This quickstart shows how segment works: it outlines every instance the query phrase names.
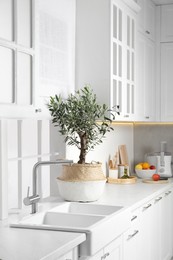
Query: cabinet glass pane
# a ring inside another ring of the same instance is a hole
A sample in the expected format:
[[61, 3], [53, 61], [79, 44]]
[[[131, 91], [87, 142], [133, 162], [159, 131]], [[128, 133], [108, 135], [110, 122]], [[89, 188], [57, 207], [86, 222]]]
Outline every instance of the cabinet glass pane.
[[26, 47], [32, 47], [32, 8], [32, 1], [30, 0], [17, 0], [17, 39], [17, 43], [22, 45]]
[[130, 18], [131, 17], [127, 16], [127, 46], [130, 46]]
[[119, 36], [119, 41], [122, 41], [122, 12], [123, 11], [119, 10], [119, 33], [118, 38]]
[[131, 41], [132, 41], [131, 45], [134, 50], [135, 46], [135, 23], [133, 19], [132, 20], [132, 30], [131, 34], [132, 32], [131, 37]]
[[122, 77], [122, 46], [119, 46], [118, 50], [119, 48], [118, 61], [118, 68], [119, 74], [118, 72], [119, 77]]
[[13, 41], [13, 7], [13, 0], [0, 0], [0, 38], [7, 39], [5, 40]]
[[130, 92], [130, 84], [127, 84], [127, 111], [125, 112], [130, 113], [130, 102], [131, 104], [130, 99], [130, 95], [131, 97]]
[[0, 87], [0, 103], [13, 103], [14, 101], [14, 60], [14, 53], [11, 49], [0, 46]]
[[116, 40], [117, 38], [117, 7], [115, 6], [113, 6], [113, 36]]
[[131, 80], [134, 81], [134, 52], [132, 52], [131, 55]]
[[122, 83], [120, 80], [118, 83], [118, 99], [119, 111], [122, 112]]
[[115, 43], [113, 43], [113, 74], [116, 75], [117, 75], [117, 44]]
[[17, 79], [18, 77], [17, 84], [17, 104], [26, 105], [31, 105], [32, 103], [32, 58], [30, 55], [20, 52], [18, 52], [17, 57]]
[[134, 85], [132, 85], [131, 88], [131, 113], [135, 114], [134, 113], [135, 110], [134, 109], [134, 102], [135, 104], [134, 95], [135, 95], [134, 90]]
[[131, 51], [127, 50], [127, 79], [130, 80], [130, 52]]
[[113, 80], [113, 106], [117, 106], [118, 105], [120, 106], [119, 111], [122, 112], [122, 83], [121, 81]]

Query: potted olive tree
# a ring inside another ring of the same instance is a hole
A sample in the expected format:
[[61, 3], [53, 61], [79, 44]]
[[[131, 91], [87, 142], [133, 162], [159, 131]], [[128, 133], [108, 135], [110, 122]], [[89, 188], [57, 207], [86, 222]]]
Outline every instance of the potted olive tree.
[[[67, 99], [62, 99], [61, 95], [52, 97], [50, 97], [48, 108], [51, 114], [53, 124], [59, 127], [59, 132], [64, 135], [66, 144], [72, 146], [76, 146], [80, 151], [78, 163], [75, 163], [71, 165], [64, 165], [62, 175], [57, 179], [60, 193], [66, 200], [85, 201], [92, 201], [98, 199], [103, 190], [104, 185], [106, 181], [106, 178], [102, 172], [101, 163], [86, 163], [86, 156], [89, 151], [94, 149], [95, 146], [103, 142], [103, 138], [105, 138], [106, 133], [112, 131], [111, 120], [108, 113], [110, 112], [106, 104], [100, 105], [97, 101], [96, 96], [90, 86], [86, 85], [83, 89], [76, 91], [75, 94], [70, 94]], [[96, 192], [96, 185], [102, 187], [100, 192]]]

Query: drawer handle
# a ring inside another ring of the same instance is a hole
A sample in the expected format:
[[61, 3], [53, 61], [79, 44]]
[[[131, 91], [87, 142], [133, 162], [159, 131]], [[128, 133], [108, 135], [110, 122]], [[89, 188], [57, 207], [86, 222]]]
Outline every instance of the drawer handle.
[[128, 118], [130, 116], [128, 115], [124, 115], [125, 118]]
[[146, 32], [147, 34], [151, 34], [150, 33], [147, 29]]
[[147, 116], [144, 118], [148, 119], [151, 117]]
[[166, 197], [167, 196], [173, 191], [167, 191], [169, 192], [165, 192]]
[[138, 217], [136, 215], [132, 217], [131, 220], [132, 221], [136, 219]]
[[131, 239], [139, 233], [139, 231], [137, 230], [135, 230], [134, 233], [128, 236], [127, 240], [130, 240]]
[[145, 210], [151, 207], [153, 205], [151, 204], [146, 205], [148, 206], [143, 207], [143, 210]]
[[101, 260], [105, 259], [106, 257], [110, 255], [110, 253], [108, 252], [104, 254], [101, 258]]
[[155, 202], [157, 202], [161, 200], [162, 198], [163, 197], [158, 197], [160, 198], [155, 199]]

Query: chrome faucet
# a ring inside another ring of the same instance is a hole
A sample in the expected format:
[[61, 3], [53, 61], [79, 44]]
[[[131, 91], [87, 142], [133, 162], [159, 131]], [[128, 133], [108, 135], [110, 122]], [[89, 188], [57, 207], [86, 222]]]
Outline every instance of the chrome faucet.
[[37, 193], [37, 170], [39, 166], [45, 165], [49, 165], [68, 164], [66, 163], [70, 164], [74, 162], [71, 160], [59, 160], [61, 159], [54, 161], [41, 161], [36, 163], [33, 167], [32, 179], [33, 191], [33, 195], [31, 196], [29, 196], [29, 190], [30, 188], [28, 187], [27, 197], [26, 198], [25, 197], [23, 201], [26, 206], [31, 205], [32, 210], [31, 213], [32, 214], [36, 213], [37, 211], [37, 204], [40, 199], [40, 197]]

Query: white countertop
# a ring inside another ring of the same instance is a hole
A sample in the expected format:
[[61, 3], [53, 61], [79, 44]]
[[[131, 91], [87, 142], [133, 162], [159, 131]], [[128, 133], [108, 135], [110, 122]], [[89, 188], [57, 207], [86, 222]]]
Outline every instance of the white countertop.
[[66, 253], [76, 246], [81, 243], [85, 240], [85, 234], [74, 233], [37, 230], [12, 228], [2, 227], [0, 230], [0, 259], [5, 260], [38, 260], [45, 259], [43, 260], [56, 259]]
[[[20, 218], [24, 215], [28, 214], [28, 212], [17, 214], [13, 211], [8, 220], [0, 222], [0, 259], [5, 260], [26, 260], [55, 259], [61, 255], [69, 251], [74, 247], [81, 243], [86, 239], [85, 234], [67, 232], [39, 230], [23, 229], [14, 228], [10, 228], [8, 223], [12, 221]], [[136, 184], [129, 184], [125, 185], [117, 184], [106, 184], [105, 190], [103, 196], [96, 202], [92, 202], [95, 204], [101, 204], [123, 206], [126, 208], [130, 207], [132, 210], [138, 207], [147, 201], [158, 195], [168, 189], [173, 185], [173, 179], [169, 179], [169, 183], [163, 184], [149, 184], [143, 183], [139, 179]], [[46, 208], [50, 208], [56, 206], [58, 202], [63, 200], [60, 198], [51, 198], [46, 200], [40, 204], [39, 212]], [[30, 210], [30, 207], [27, 208]]]

